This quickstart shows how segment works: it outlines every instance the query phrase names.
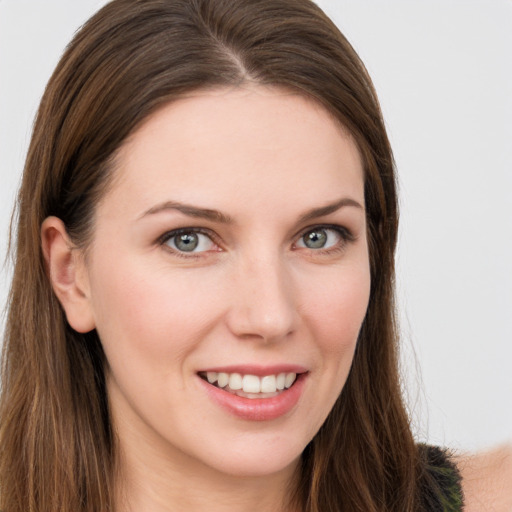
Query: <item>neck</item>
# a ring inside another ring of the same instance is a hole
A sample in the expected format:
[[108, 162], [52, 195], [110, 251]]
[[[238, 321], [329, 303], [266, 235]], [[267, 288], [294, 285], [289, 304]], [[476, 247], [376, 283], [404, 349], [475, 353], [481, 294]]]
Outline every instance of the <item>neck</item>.
[[181, 510], [192, 512], [208, 510], [210, 512], [231, 512], [235, 509], [239, 512], [292, 512], [293, 508], [290, 504], [291, 487], [297, 470], [295, 465], [276, 474], [260, 476], [239, 476], [223, 474], [211, 469], [192, 464], [188, 460], [186, 465], [179, 464], [179, 456], [172, 461], [157, 460], [146, 457], [144, 461], [135, 459], [132, 455], [124, 453], [120, 459], [120, 468], [117, 481], [117, 511], [122, 512], [137, 512], [143, 510], [149, 512], [167, 512]]
[[298, 478], [298, 460], [278, 472], [269, 474], [242, 476], [224, 473], [193, 458], [176, 448], [171, 449], [147, 440], [131, 438], [129, 431], [121, 428], [124, 432], [118, 432], [118, 469], [116, 477], [116, 512], [168, 512], [178, 510], [220, 512], [290, 512], [299, 510], [290, 504], [294, 486]]

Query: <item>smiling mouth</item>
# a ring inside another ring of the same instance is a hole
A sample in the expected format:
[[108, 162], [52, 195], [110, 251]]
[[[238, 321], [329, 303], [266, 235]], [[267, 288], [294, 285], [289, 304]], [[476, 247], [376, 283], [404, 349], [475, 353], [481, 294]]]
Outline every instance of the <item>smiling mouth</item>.
[[297, 378], [297, 374], [292, 372], [267, 375], [259, 377], [255, 375], [235, 373], [213, 372], [199, 372], [200, 377], [211, 385], [238, 396], [252, 399], [271, 398], [276, 396], [293, 386]]

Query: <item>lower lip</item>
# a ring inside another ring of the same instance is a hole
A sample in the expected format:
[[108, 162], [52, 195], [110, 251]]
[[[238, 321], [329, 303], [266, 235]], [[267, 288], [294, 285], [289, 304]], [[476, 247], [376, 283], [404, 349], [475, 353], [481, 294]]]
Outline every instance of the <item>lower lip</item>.
[[245, 420], [254, 421], [266, 421], [276, 419], [289, 413], [298, 402], [302, 394], [307, 374], [299, 374], [293, 385], [276, 396], [269, 398], [260, 398], [251, 399], [239, 396], [212, 385], [199, 377], [201, 382], [211, 399], [230, 413]]

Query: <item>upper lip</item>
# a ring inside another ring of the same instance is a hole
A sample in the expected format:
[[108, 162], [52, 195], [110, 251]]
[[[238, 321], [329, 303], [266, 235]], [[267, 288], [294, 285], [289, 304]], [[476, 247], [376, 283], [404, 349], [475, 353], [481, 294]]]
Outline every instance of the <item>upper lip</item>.
[[263, 365], [247, 364], [242, 364], [238, 365], [214, 366], [202, 369], [198, 373], [212, 372], [223, 373], [238, 373], [244, 375], [253, 375], [257, 376], [276, 375], [282, 373], [294, 373], [298, 374], [307, 372], [307, 369], [303, 365], [289, 364], [280, 364], [261, 366]]

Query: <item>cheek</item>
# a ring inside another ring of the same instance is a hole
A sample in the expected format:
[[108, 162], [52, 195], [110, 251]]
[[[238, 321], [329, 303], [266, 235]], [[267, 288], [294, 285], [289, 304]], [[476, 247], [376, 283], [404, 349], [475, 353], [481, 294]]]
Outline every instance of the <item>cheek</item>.
[[315, 288], [315, 292], [309, 294], [307, 310], [304, 316], [308, 318], [316, 348], [320, 357], [316, 372], [317, 378], [316, 387], [318, 394], [326, 398], [318, 404], [315, 399], [311, 409], [318, 408], [321, 422], [316, 426], [320, 427], [330, 411], [344, 386], [351, 367], [360, 329], [366, 314], [369, 299], [370, 287], [370, 274], [367, 265], [355, 265], [342, 268], [337, 272], [333, 272], [329, 279], [323, 279], [324, 285], [320, 288]]
[[315, 338], [324, 350], [337, 354], [343, 354], [354, 349], [359, 331], [367, 310], [370, 290], [370, 282], [369, 271], [363, 267], [350, 270], [325, 281], [323, 285], [308, 294], [308, 300], [304, 304], [306, 314], [315, 330]]
[[328, 279], [324, 275], [323, 286], [311, 288], [303, 305], [304, 311], [303, 315], [313, 341], [317, 357], [315, 366], [311, 376], [314, 381], [314, 393], [308, 400], [308, 407], [311, 417], [317, 419], [311, 426], [309, 433], [312, 438], [324, 422], [342, 391], [350, 371], [360, 329], [366, 313], [370, 289], [370, 280], [368, 267], [356, 265], [332, 270]]
[[155, 370], [159, 365], [164, 369], [165, 364], [172, 360], [180, 359], [197, 344], [216, 318], [215, 302], [210, 296], [216, 288], [216, 283], [211, 283], [198, 273], [171, 272], [165, 267], [149, 270], [146, 264], [133, 259], [129, 261], [118, 260], [115, 267], [101, 266], [94, 275], [96, 293], [93, 297], [94, 310], [98, 331], [108, 357], [112, 353], [112, 358], [124, 359], [124, 363], [148, 361], [155, 365]]

